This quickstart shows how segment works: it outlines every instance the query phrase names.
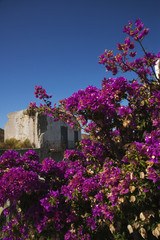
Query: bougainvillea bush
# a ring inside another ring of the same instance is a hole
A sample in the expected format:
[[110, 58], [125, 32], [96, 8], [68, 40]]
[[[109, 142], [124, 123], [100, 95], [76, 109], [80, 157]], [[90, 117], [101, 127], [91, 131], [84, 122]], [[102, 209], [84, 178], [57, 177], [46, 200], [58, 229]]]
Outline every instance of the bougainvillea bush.
[[[106, 51], [99, 57], [99, 63], [104, 65], [107, 71], [113, 72], [113, 78], [104, 78], [100, 89], [90, 86], [84, 90], [80, 90], [69, 98], [61, 100], [58, 106], [51, 106], [50, 97], [41, 86], [36, 86], [35, 96], [45, 101], [38, 108], [34, 102], [29, 105], [30, 111], [38, 111], [54, 118], [55, 121], [61, 119], [74, 128], [83, 128], [91, 138], [81, 140], [78, 149], [65, 151], [64, 161], [56, 163], [52, 158], [45, 159], [40, 163], [37, 154], [30, 150], [20, 157], [15, 151], [9, 151], [3, 154], [0, 159], [0, 206], [4, 208], [1, 217], [1, 239], [7, 240], [12, 239], [45, 239], [84, 240], [120, 240], [159, 239], [160, 235], [160, 90], [160, 81], [154, 71], [154, 66], [160, 57], [160, 53], [156, 55], [146, 50], [142, 45], [142, 41], [149, 31], [140, 20], [136, 20], [134, 25], [130, 22], [122, 31], [128, 35], [123, 44], [118, 43], [116, 56], [112, 51]], [[129, 82], [124, 76], [126, 72], [134, 72], [135, 78]], [[142, 58], [135, 50], [136, 45], [141, 45]], [[124, 74], [120, 76], [120, 72]]]

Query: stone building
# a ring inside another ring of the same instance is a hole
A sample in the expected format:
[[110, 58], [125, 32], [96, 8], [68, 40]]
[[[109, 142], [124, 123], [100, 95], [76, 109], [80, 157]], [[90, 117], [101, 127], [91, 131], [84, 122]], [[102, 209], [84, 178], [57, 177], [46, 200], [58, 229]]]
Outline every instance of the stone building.
[[71, 149], [75, 148], [77, 142], [81, 141], [81, 132], [76, 130], [72, 130], [71, 127], [62, 121], [54, 121], [53, 118], [47, 116], [42, 114], [36, 113], [31, 114], [27, 110], [23, 110], [7, 114], [8, 121], [5, 126], [4, 133], [4, 139], [17, 138], [15, 139], [23, 141], [29, 139], [32, 144], [33, 144], [34, 148], [41, 149], [41, 156], [42, 158], [57, 154], [57, 156], [61, 156], [66, 148]]

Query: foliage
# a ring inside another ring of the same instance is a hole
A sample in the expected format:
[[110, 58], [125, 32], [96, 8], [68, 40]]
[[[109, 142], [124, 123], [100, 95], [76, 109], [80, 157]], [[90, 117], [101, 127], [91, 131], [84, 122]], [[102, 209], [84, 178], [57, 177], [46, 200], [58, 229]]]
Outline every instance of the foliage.
[[29, 139], [27, 139], [23, 141], [18, 140], [14, 138], [9, 138], [11, 139], [6, 139], [5, 142], [0, 142], [0, 149], [17, 149], [28, 148], [32, 148], [32, 144], [31, 144]]
[[[158, 239], [160, 235], [160, 117], [160, 104], [159, 81], [154, 71], [154, 65], [160, 56], [146, 51], [142, 45], [142, 41], [149, 31], [140, 20], [136, 20], [134, 29], [131, 22], [122, 30], [129, 35], [122, 44], [117, 45], [118, 53], [114, 56], [112, 51], [105, 51], [100, 57], [99, 64], [104, 64], [106, 69], [116, 75], [119, 71], [123, 73], [134, 71], [137, 78], [130, 81], [123, 77], [104, 79], [100, 89], [90, 86], [84, 90], [80, 90], [67, 99], [61, 100], [59, 106], [51, 106], [50, 97], [41, 86], [37, 87], [35, 94], [37, 98], [43, 99], [45, 103], [37, 107], [35, 103], [31, 103], [30, 107], [50, 116], [57, 120], [62, 119], [74, 128], [82, 126], [91, 137], [80, 142], [79, 150], [65, 150], [65, 160], [57, 163], [52, 159], [45, 159], [39, 164], [37, 155], [32, 151], [26, 153], [22, 158], [14, 151], [7, 151], [0, 159], [1, 176], [0, 195], [0, 204], [3, 208], [8, 199], [11, 205], [3, 210], [4, 225], [2, 229], [1, 238], [5, 240], [10, 239], [39, 239], [43, 237], [50, 239], [58, 231], [60, 239], [69, 240], [100, 240], [121, 240]], [[135, 44], [140, 44], [144, 55], [135, 59], [136, 55]], [[7, 222], [5, 216], [10, 216]]]

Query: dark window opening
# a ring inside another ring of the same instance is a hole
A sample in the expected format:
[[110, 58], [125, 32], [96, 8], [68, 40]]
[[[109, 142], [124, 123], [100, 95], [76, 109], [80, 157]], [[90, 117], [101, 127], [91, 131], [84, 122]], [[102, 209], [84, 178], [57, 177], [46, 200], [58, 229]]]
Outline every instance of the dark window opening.
[[74, 131], [74, 141], [75, 147], [79, 141], [78, 140], [78, 131]]
[[64, 126], [61, 126], [61, 142], [62, 146], [64, 149], [68, 148], [68, 128]]

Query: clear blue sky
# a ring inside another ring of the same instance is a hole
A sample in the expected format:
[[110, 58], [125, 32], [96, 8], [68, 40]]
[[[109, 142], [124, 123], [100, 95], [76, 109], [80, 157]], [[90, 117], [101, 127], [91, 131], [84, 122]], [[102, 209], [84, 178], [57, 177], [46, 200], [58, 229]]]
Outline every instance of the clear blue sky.
[[34, 85], [41, 85], [46, 89], [48, 93], [53, 95], [53, 102], [57, 102], [61, 99], [68, 97], [74, 92], [83, 89], [89, 85], [93, 85], [99, 87], [103, 78], [108, 76], [103, 66], [98, 64], [98, 57], [106, 48], [116, 50], [116, 44], [123, 41], [125, 35], [122, 31], [123, 26], [128, 23], [128, 20], [133, 20], [140, 18], [150, 30], [150, 33], [144, 42], [147, 49], [157, 53], [160, 49], [160, 0], [136, 0], [132, 1], [126, 0], [0, 0], [0, 128], [4, 128], [7, 121], [7, 113], [26, 109], [31, 101], [35, 101], [34, 94]]

